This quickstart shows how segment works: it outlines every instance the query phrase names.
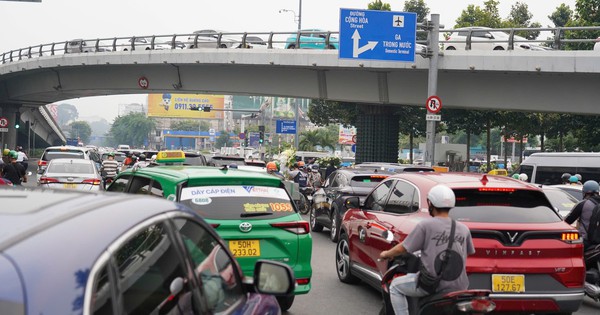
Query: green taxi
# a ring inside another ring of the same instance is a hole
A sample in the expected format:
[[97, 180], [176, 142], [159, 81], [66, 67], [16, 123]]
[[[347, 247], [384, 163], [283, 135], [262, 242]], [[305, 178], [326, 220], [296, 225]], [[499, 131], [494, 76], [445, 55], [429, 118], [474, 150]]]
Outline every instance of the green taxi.
[[[157, 155], [156, 164], [140, 168], [135, 167], [119, 173], [107, 190], [135, 194], [146, 194], [166, 198], [186, 205], [193, 209], [215, 228], [228, 245], [230, 250], [237, 259], [245, 275], [252, 276], [255, 262], [260, 259], [268, 259], [286, 263], [294, 270], [296, 281], [295, 294], [306, 294], [310, 291], [312, 271], [311, 267], [312, 243], [308, 222], [302, 219], [280, 179], [269, 174], [224, 167], [196, 166], [184, 166], [179, 164], [185, 159], [183, 151], [160, 151]], [[283, 311], [290, 308], [294, 300], [294, 295], [287, 297], [277, 297]]]

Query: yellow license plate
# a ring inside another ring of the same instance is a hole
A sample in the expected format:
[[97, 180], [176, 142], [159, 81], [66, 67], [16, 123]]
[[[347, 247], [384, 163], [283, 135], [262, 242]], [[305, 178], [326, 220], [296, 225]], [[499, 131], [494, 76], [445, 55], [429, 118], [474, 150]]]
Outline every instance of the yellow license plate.
[[525, 292], [525, 288], [524, 275], [510, 274], [492, 274], [492, 292], [503, 292], [518, 293]]
[[64, 188], [74, 189], [76, 188], [76, 184], [68, 183], [66, 183], [64, 184], [63, 185]]
[[256, 257], [260, 256], [260, 245], [259, 240], [229, 240], [229, 247], [234, 257]]

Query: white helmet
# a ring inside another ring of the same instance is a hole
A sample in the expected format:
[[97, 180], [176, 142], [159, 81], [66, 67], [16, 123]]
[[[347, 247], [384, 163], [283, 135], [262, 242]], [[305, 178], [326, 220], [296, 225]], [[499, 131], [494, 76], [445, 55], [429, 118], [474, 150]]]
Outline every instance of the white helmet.
[[428, 194], [428, 199], [434, 207], [439, 208], [451, 208], [455, 206], [455, 195], [453, 191], [447, 185], [438, 184], [431, 189]]
[[527, 181], [528, 179], [528, 175], [524, 173], [522, 173], [519, 175], [519, 179], [522, 181]]

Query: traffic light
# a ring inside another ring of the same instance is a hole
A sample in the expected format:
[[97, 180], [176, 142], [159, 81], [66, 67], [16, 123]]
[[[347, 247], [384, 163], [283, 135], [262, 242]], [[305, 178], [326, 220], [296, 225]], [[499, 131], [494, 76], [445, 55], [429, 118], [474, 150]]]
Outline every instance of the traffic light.
[[16, 129], [20, 128], [20, 114], [18, 111], [15, 116], [15, 127]]
[[264, 141], [264, 131], [260, 131], [259, 134], [259, 142], [261, 145]]

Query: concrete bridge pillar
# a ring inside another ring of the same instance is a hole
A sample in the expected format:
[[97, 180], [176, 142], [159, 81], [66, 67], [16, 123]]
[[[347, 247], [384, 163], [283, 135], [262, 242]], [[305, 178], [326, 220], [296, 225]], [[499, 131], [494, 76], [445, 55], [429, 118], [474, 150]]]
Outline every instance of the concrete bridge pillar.
[[13, 104], [0, 104], [1, 112], [1, 117], [4, 117], [8, 119], [8, 126], [6, 127], [9, 131], [0, 133], [0, 138], [2, 142], [2, 149], [7, 148], [14, 150], [17, 144], [18, 131], [15, 127], [15, 122], [17, 118], [17, 114], [21, 106]]
[[363, 104], [359, 106], [360, 114], [357, 121], [356, 153], [355, 158], [356, 163], [367, 162], [389, 162], [398, 163], [399, 122], [399, 117], [395, 113], [394, 107], [388, 106]]

